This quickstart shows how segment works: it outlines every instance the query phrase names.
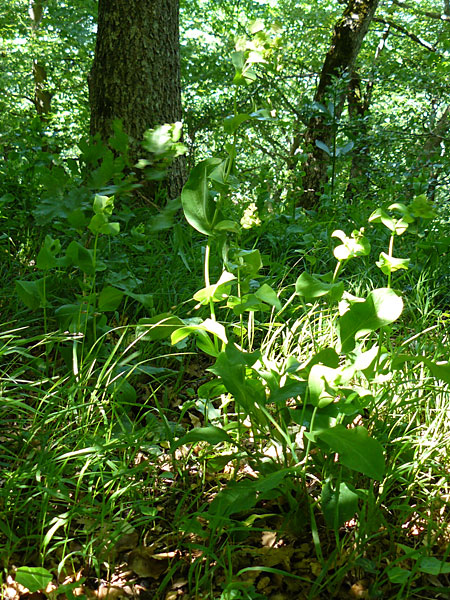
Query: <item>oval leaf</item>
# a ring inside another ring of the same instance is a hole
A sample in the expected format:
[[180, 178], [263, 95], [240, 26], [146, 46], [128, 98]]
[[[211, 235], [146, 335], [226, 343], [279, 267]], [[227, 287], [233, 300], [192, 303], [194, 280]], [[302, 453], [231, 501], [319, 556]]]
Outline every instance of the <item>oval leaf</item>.
[[42, 567], [18, 567], [16, 574], [16, 582], [24, 586], [32, 593], [39, 591], [44, 590], [53, 578], [52, 574], [46, 569]]
[[382, 448], [379, 442], [369, 436], [367, 431], [364, 427], [360, 426], [350, 429], [346, 429], [343, 425], [338, 425], [330, 429], [320, 432], [317, 436], [323, 441], [328, 444], [333, 451], [338, 453], [340, 462], [347, 467], [374, 479], [381, 480], [383, 477], [385, 469], [384, 457]]
[[183, 189], [181, 195], [181, 200], [183, 209], [186, 219], [191, 226], [198, 231], [206, 235], [211, 235], [213, 231], [213, 222], [216, 206], [214, 201], [209, 192], [208, 181], [208, 176], [222, 161], [216, 158], [210, 158], [201, 162], [193, 168]]
[[355, 340], [366, 334], [376, 330], [393, 322], [401, 315], [403, 308], [403, 300], [392, 289], [386, 288], [381, 288], [372, 291], [364, 302], [355, 302], [346, 313], [339, 318], [338, 326], [342, 352], [346, 353], [352, 351], [355, 346]]

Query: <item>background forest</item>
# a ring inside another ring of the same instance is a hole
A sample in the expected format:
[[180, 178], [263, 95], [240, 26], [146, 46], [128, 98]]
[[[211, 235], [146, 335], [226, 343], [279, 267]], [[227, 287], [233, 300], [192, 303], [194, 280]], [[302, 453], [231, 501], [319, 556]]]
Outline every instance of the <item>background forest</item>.
[[450, 598], [450, 442], [449, 281], [450, 4], [448, 0], [198, 0], [112, 1], [6, 0], [0, 11], [0, 251], [2, 324], [0, 330], [0, 582], [2, 599], [106, 598], [256, 600], [352, 598]]

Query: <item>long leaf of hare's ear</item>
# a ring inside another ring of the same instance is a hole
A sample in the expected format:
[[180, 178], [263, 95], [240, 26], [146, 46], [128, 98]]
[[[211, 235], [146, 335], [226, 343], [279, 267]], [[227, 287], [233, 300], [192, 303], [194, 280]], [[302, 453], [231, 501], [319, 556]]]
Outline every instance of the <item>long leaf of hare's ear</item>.
[[215, 213], [216, 204], [210, 193], [208, 183], [208, 177], [215, 168], [221, 163], [221, 159], [215, 158], [210, 158], [201, 162], [193, 168], [181, 194], [181, 201], [186, 219], [191, 226], [198, 231], [208, 236], [213, 233], [213, 221]]

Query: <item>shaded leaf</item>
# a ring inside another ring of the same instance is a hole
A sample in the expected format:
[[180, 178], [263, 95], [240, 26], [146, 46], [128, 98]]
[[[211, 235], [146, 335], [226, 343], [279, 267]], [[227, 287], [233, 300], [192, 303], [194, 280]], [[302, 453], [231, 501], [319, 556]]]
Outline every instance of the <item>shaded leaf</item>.
[[342, 425], [337, 425], [330, 429], [319, 433], [318, 437], [329, 445], [333, 451], [338, 453], [340, 462], [349, 468], [375, 479], [382, 480], [385, 469], [383, 450], [379, 442], [369, 436], [367, 431], [364, 427], [360, 426], [351, 429], [347, 429]]
[[333, 487], [331, 482], [327, 481], [322, 490], [321, 498], [322, 510], [328, 527], [332, 528], [339, 527], [354, 516], [358, 507], [358, 496], [354, 491], [349, 488], [345, 482], [341, 482], [338, 488]]
[[210, 193], [208, 185], [208, 176], [222, 161], [216, 158], [210, 158], [201, 162], [193, 168], [183, 189], [181, 195], [181, 200], [183, 209], [186, 219], [191, 226], [198, 231], [206, 235], [211, 235], [213, 232], [213, 222], [216, 208], [216, 204]]

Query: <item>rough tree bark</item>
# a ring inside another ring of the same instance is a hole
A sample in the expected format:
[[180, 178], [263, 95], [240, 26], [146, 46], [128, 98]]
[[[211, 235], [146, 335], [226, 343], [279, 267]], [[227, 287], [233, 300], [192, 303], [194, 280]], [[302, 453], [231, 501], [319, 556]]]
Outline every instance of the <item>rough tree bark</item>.
[[[352, 73], [354, 65], [364, 38], [378, 6], [380, 0], [349, 0], [342, 16], [335, 26], [330, 48], [326, 56], [315, 95], [314, 101], [323, 104], [327, 104], [327, 94], [333, 82], [333, 78], [341, 77], [343, 73]], [[316, 140], [324, 143], [331, 148], [333, 140], [333, 128], [329, 125], [327, 116], [323, 113], [312, 117], [309, 122], [304, 137], [306, 146], [310, 147], [303, 180], [304, 192], [300, 199], [300, 205], [308, 209], [312, 208], [318, 203], [319, 197], [324, 185], [327, 181], [327, 167], [329, 163], [329, 158], [325, 152], [316, 146]], [[334, 120], [339, 119], [345, 102], [346, 92], [345, 86], [340, 86], [334, 109]]]
[[[98, 133], [105, 142], [112, 133], [112, 123], [116, 118], [121, 120], [125, 132], [131, 137], [130, 156], [133, 163], [145, 155], [140, 144], [147, 129], [181, 120], [182, 112], [181, 103], [179, 42], [179, 0], [98, 0], [98, 28], [95, 55], [89, 81], [91, 114], [90, 131], [93, 136]], [[177, 160], [171, 170], [167, 184], [168, 195], [172, 198], [178, 195], [183, 184], [184, 161]]]

